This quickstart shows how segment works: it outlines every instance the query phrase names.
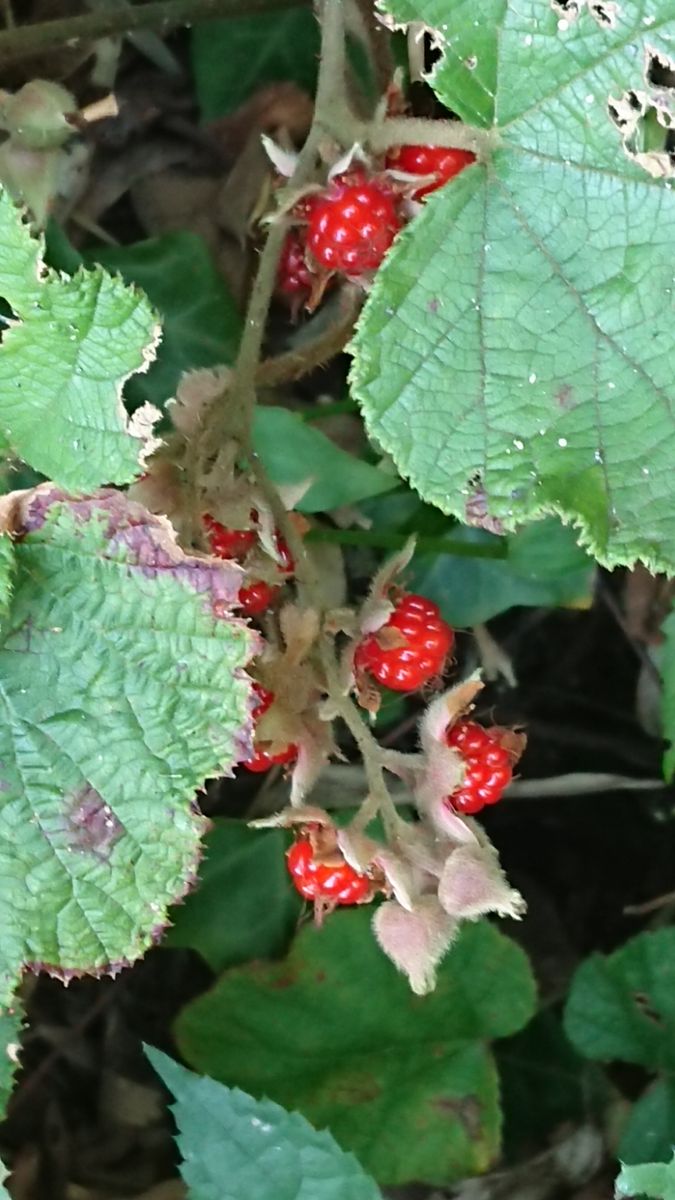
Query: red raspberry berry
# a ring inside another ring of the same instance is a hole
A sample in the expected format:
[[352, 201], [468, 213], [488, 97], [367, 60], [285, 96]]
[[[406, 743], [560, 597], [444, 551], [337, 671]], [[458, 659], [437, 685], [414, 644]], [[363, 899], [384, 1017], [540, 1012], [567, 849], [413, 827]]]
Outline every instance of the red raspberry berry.
[[309, 298], [316, 276], [310, 271], [305, 258], [305, 238], [299, 231], [291, 230], [287, 235], [283, 246], [278, 267], [276, 291], [279, 296], [292, 302], [297, 300], [303, 303]]
[[447, 799], [447, 803], [457, 811], [466, 814], [476, 813], [486, 805], [497, 803], [512, 777], [511, 762], [508, 753], [488, 730], [473, 722], [461, 720], [447, 732], [446, 743], [460, 752], [465, 761], [465, 773], [462, 785]]
[[237, 530], [229, 530], [208, 513], [203, 515], [202, 522], [207, 532], [209, 544], [213, 554], [223, 559], [243, 559], [256, 543], [257, 535], [255, 529]]
[[388, 154], [386, 162], [387, 167], [397, 169], [411, 175], [436, 176], [435, 181], [426, 184], [412, 192], [412, 199], [421, 200], [429, 193], [440, 188], [467, 166], [475, 161], [475, 155], [470, 151], [454, 148], [444, 148], [435, 146], [407, 145], [395, 149]]
[[[454, 642], [454, 632], [441, 616], [437, 605], [423, 596], [408, 594], [401, 598], [386, 623], [377, 633], [366, 636], [357, 648], [354, 659], [355, 667], [372, 675], [380, 684], [396, 691], [415, 691], [441, 671]], [[395, 630], [403, 637], [404, 644], [387, 648], [377, 639], [387, 630]]]
[[[254, 744], [252, 756], [242, 764], [250, 771], [256, 773], [265, 772], [275, 765], [283, 765], [294, 761], [297, 756], [297, 748], [296, 744], [290, 744], [274, 753], [270, 752], [268, 748], [271, 743], [265, 742]], [[275, 699], [275, 694], [263, 685], [254, 680], [252, 690], [257, 698], [257, 702], [252, 709], [252, 716], [255, 721], [259, 720], [270, 708]]]
[[254, 747], [254, 751], [251, 757], [243, 763], [247, 770], [256, 773], [266, 772], [276, 765], [284, 765], [293, 762], [297, 756], [297, 748], [296, 744], [291, 744], [279, 751], [271, 753], [266, 748], [270, 743], [260, 743]]
[[260, 580], [240, 589], [238, 595], [238, 601], [245, 614], [249, 616], [257, 616], [268, 610], [281, 590], [280, 586], [271, 585], [265, 581]]
[[338, 905], [351, 905], [369, 897], [372, 886], [369, 878], [356, 872], [346, 861], [332, 867], [314, 859], [314, 851], [310, 841], [304, 838], [295, 842], [287, 853], [287, 863], [295, 888], [306, 900], [326, 900]]
[[359, 181], [357, 175], [357, 182], [346, 182], [337, 177], [321, 197], [316, 200], [310, 211], [307, 229], [307, 246], [317, 264], [325, 269], [356, 276], [379, 266], [402, 224], [394, 196], [375, 181], [363, 179]]
[[257, 699], [257, 702], [252, 709], [251, 715], [254, 720], [260, 719], [269, 709], [274, 701], [275, 695], [273, 692], [257, 681], [253, 681], [252, 690]]

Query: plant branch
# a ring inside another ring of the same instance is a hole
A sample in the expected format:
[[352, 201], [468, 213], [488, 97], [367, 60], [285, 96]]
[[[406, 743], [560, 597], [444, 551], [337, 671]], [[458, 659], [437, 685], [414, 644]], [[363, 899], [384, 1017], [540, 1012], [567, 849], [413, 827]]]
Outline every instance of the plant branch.
[[[0, 65], [83, 41], [93, 41], [101, 38], [149, 29], [165, 34], [180, 26], [203, 20], [242, 16], [242, 0], [152, 0], [144, 5], [121, 4], [113, 6], [105, 5], [99, 10], [93, 13], [9, 28], [0, 33]], [[246, 15], [296, 7], [307, 4], [309, 0], [246, 0]]]
[[[310, 531], [307, 537], [309, 541], [326, 542], [336, 544], [396, 550], [404, 546], [410, 537], [410, 533], [387, 532], [380, 530], [350, 530], [317, 528]], [[421, 536], [416, 539], [416, 552], [453, 555], [458, 557], [503, 560], [508, 556], [508, 547], [505, 541], [497, 543], [475, 544], [445, 537]]]
[[413, 144], [418, 144], [461, 149], [472, 151], [481, 160], [485, 159], [497, 144], [497, 135], [494, 130], [481, 128], [454, 121], [435, 120], [420, 118], [388, 118], [372, 126], [368, 132], [368, 144], [375, 152], [382, 152], [394, 146]]
[[341, 299], [338, 320], [317, 337], [292, 350], [261, 362], [256, 370], [256, 381], [258, 385], [271, 387], [299, 380], [319, 367], [323, 366], [343, 350], [350, 338], [362, 301], [362, 293], [346, 284]]

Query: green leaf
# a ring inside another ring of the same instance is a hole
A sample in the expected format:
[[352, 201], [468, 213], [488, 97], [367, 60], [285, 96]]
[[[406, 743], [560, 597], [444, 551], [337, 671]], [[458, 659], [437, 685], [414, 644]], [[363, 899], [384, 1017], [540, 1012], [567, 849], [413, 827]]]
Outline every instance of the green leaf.
[[178, 1020], [177, 1035], [183, 1057], [198, 1069], [207, 1069], [222, 1081], [297, 1109], [317, 1126], [327, 1125], [346, 1149], [351, 1149], [380, 1183], [398, 1184], [413, 1180], [441, 1184], [486, 1170], [498, 1152], [500, 1123], [496, 1069], [487, 1041], [514, 1032], [531, 1016], [534, 987], [526, 959], [518, 947], [486, 923], [466, 926], [440, 970], [437, 990], [422, 1000], [414, 995], [374, 942], [367, 909], [335, 914], [322, 929], [305, 928], [296, 939], [287, 959], [279, 964], [257, 964], [228, 971], [210, 992], [189, 1005]]
[[146, 1056], [177, 1101], [172, 1107], [178, 1130], [177, 1143], [184, 1159], [180, 1171], [189, 1189], [190, 1200], [294, 1200], [380, 1200], [380, 1192], [352, 1155], [344, 1152], [327, 1131], [319, 1132], [298, 1114], [288, 1112], [269, 1100], [258, 1101], [241, 1091], [225, 1087], [212, 1079], [195, 1075], [154, 1048], [146, 1047]]
[[[483, 559], [433, 554], [416, 554], [413, 560], [411, 587], [438, 603], [446, 620], [459, 627], [481, 623], [516, 605], [537, 606], [584, 606], [590, 603], [594, 570], [591, 560], [577, 544], [572, 532], [553, 517], [523, 528], [508, 538], [508, 550], [506, 559]], [[495, 540], [493, 536], [479, 530], [461, 527], [451, 530], [451, 538], [470, 543]]]
[[296, 505], [297, 510], [309, 513], [327, 511], [396, 488], [399, 483], [397, 478], [343, 451], [321, 432], [285, 408], [267, 406], [257, 408], [254, 419], [254, 446], [273, 482], [280, 487], [311, 481], [311, 485]]
[[128, 246], [98, 248], [87, 253], [86, 259], [100, 263], [108, 271], [118, 271], [126, 282], [139, 285], [159, 312], [163, 329], [162, 338], [155, 361], [145, 375], [139, 375], [127, 384], [125, 394], [134, 406], [148, 400], [161, 409], [174, 396], [181, 375], [189, 370], [233, 363], [237, 351], [242, 325], [241, 317], [231, 294], [202, 238], [187, 232], [176, 232]]
[[9, 1178], [9, 1172], [0, 1160], [0, 1200], [12, 1200], [8, 1191], [4, 1186], [4, 1182]]
[[13, 589], [16, 561], [13, 542], [7, 534], [0, 534], [0, 628], [8, 613]]
[[249, 729], [249, 682], [242, 670], [253, 648], [250, 631], [229, 612], [240, 581], [227, 564], [184, 555], [175, 542], [170, 526], [113, 490], [73, 501], [48, 484], [21, 499], [15, 591], [0, 650], [0, 1006], [7, 1004], [22, 965], [41, 965], [62, 977], [118, 966], [139, 956], [163, 927], [167, 909], [193, 882], [205, 822], [193, 806], [194, 789], [208, 776], [224, 771], [245, 752]]
[[586, 1117], [589, 1064], [576, 1053], [564, 1034], [558, 1016], [549, 1009], [544, 1009], [520, 1032], [497, 1045], [496, 1054], [501, 1084], [501, 1100], [504, 1122], [504, 1145], [506, 1154], [511, 1161], [522, 1160], [549, 1140], [554, 1131], [566, 1122], [580, 1125]]
[[587, 1057], [605, 1061], [618, 1060], [637, 1063], [654, 1070], [664, 1069], [675, 1070], [675, 928], [641, 933], [610, 955], [593, 955], [580, 965], [574, 977], [568, 998], [565, 1016], [566, 1032], [577, 1049]]
[[192, 67], [202, 118], [207, 121], [226, 115], [243, 103], [259, 88], [267, 84], [294, 82], [312, 95], [315, 87], [319, 49], [318, 25], [310, 9], [300, 8], [267, 13], [263, 19], [259, 16], [245, 16], [195, 25], [192, 36]]
[[675, 773], [675, 612], [672, 610], [662, 626], [664, 640], [661, 650], [661, 664], [660, 669], [663, 687], [661, 706], [664, 736], [670, 744], [664, 755], [663, 769], [665, 778], [670, 781]]
[[656, 1200], [675, 1200], [675, 1151], [669, 1163], [653, 1162], [630, 1166], [623, 1165], [620, 1173], [615, 1182], [615, 1192], [621, 1196], [628, 1196], [645, 1195]]
[[648, 1160], [666, 1161], [670, 1158], [675, 1140], [675, 1079], [660, 1079], [646, 1090], [633, 1106], [622, 1134], [617, 1155], [625, 1163], [642, 1163]]
[[139, 474], [154, 415], [149, 413], [143, 427], [136, 421], [129, 424], [121, 400], [122, 385], [129, 376], [148, 367], [159, 331], [155, 316], [144, 296], [101, 270], [79, 270], [71, 280], [43, 266], [44, 239], [33, 237], [5, 190], [0, 193], [0, 295], [9, 303], [17, 319], [4, 332], [0, 349], [0, 431], [13, 451], [38, 471], [75, 490], [85, 491], [105, 482], [127, 483]]
[[189, 947], [198, 951], [215, 972], [249, 960], [278, 957], [287, 947], [298, 919], [300, 905], [294, 889], [290, 886], [284, 855], [286, 840], [280, 830], [253, 831], [240, 821], [218, 819], [204, 841], [204, 857], [200, 868], [197, 886], [183, 905], [172, 912], [173, 927], [164, 941], [164, 945]]
[[[5, 1118], [18, 1063], [17, 1056], [24, 1014], [17, 1001], [12, 1009], [0, 1015], [0, 1120]], [[0, 1161], [0, 1183], [4, 1177], [2, 1173], [2, 1164]]]
[[580, 540], [607, 566], [643, 560], [655, 570], [675, 565], [674, 389], [672, 374], [673, 288], [671, 248], [675, 234], [675, 198], [669, 181], [652, 178], [628, 156], [608, 112], [609, 98], [643, 86], [645, 42], [667, 54], [675, 32], [675, 0], [620, 4], [616, 29], [601, 28], [586, 5], [575, 20], [536, 0], [492, 0], [477, 22], [474, 5], [433, 0], [388, 0], [385, 10], [396, 18], [438, 26], [446, 54], [433, 79], [442, 100], [461, 115], [488, 127], [495, 120], [496, 147], [486, 163], [472, 165], [426, 201], [422, 214], [405, 229], [377, 275], [353, 343], [352, 381], [370, 432], [424, 499], [467, 522], [495, 530], [556, 513], [579, 529]]

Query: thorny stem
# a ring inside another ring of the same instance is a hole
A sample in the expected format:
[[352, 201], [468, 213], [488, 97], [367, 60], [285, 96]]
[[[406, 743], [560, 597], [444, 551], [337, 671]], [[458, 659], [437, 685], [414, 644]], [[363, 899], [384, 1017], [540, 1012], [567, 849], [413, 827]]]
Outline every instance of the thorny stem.
[[[9, 28], [0, 34], [0, 65], [67, 46], [146, 29], [153, 29], [164, 35], [180, 25], [188, 25], [200, 20], [242, 16], [242, 0], [152, 0], [142, 5], [125, 4], [118, 6], [104, 5], [93, 13]], [[306, 4], [309, 0], [246, 0], [246, 15], [280, 9], [289, 9]]]
[[389, 118], [374, 126], [369, 130], [368, 141], [373, 150], [380, 152], [394, 146], [410, 144], [417, 144], [469, 150], [476, 154], [480, 161], [487, 158], [496, 145], [498, 136], [495, 130], [481, 128], [454, 121], [433, 120], [420, 118]]
[[[281, 221], [272, 225], [261, 259], [250, 301], [240, 350], [235, 368], [230, 410], [241, 413], [243, 443], [248, 453], [252, 473], [269, 503], [278, 526], [286, 539], [296, 564], [295, 574], [300, 598], [320, 612], [323, 605], [314, 567], [301, 538], [285, 510], [279, 494], [270, 482], [250, 443], [250, 428], [255, 400], [255, 380], [259, 365], [265, 322], [272, 294], [279, 256], [285, 232], [285, 224]], [[345, 69], [343, 0], [325, 0], [323, 7], [322, 50], [316, 101], [315, 118], [289, 186], [295, 190], [310, 180], [314, 171], [319, 143], [325, 129], [324, 116], [334, 110], [337, 97], [341, 95]], [[338, 714], [352, 734], [362, 756], [370, 793], [366, 804], [380, 811], [388, 835], [395, 839], [400, 821], [384, 779], [382, 749], [364, 723], [357, 708], [344, 692], [332, 642], [325, 635], [320, 642], [319, 652], [328, 692]]]

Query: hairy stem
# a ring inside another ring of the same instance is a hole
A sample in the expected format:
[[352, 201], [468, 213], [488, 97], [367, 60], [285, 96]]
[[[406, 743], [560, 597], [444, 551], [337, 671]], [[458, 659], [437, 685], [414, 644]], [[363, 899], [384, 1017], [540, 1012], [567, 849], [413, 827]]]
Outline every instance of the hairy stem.
[[[0, 34], [0, 64], [47, 52], [71, 44], [147, 29], [153, 29], [164, 35], [177, 27], [201, 20], [241, 16], [243, 11], [242, 0], [153, 0], [143, 5], [124, 4], [117, 6], [105, 5], [93, 13], [9, 28]], [[307, 4], [309, 0], [246, 0], [245, 11], [247, 15], [297, 7]]]
[[[395, 550], [405, 546], [411, 534], [376, 530], [349, 530], [320, 528], [312, 530], [308, 535], [308, 541], [328, 542], [338, 544]], [[416, 539], [416, 551], [422, 553], [446, 554], [469, 558], [504, 559], [508, 554], [508, 548], [505, 541], [481, 544], [474, 544], [446, 537], [421, 536]]]
[[497, 136], [495, 131], [464, 124], [458, 121], [447, 121], [418, 118], [390, 118], [384, 120], [370, 129], [368, 136], [369, 145], [377, 152], [382, 152], [391, 147], [402, 145], [427, 145], [468, 150], [474, 153], [481, 160], [487, 158], [496, 145]]
[[351, 336], [356, 318], [362, 302], [362, 293], [347, 285], [342, 294], [338, 319], [317, 337], [287, 352], [266, 360], [259, 364], [256, 374], [256, 382], [261, 386], [276, 386], [298, 380], [328, 362], [344, 349]]

